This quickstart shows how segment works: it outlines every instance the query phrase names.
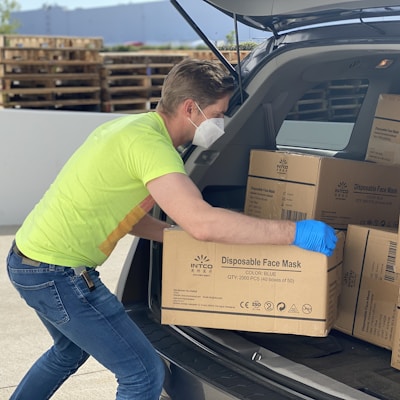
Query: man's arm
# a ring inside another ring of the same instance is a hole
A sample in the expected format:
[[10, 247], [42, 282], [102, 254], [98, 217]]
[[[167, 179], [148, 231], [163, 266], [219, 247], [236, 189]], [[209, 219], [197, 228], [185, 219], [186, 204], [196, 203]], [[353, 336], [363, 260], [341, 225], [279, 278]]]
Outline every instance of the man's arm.
[[203, 200], [201, 193], [188, 176], [178, 173], [171, 173], [155, 179], [148, 183], [147, 188], [156, 202], [170, 218], [192, 236], [197, 239], [202, 240], [236, 244], [292, 244], [295, 238], [296, 224], [291, 221], [283, 221], [261, 219], [248, 216], [222, 208], [213, 207]]
[[163, 240], [163, 233], [164, 229], [170, 227], [170, 225], [164, 222], [154, 218], [147, 213], [142, 219], [135, 224], [129, 233], [135, 236], [160, 242], [164, 241]]

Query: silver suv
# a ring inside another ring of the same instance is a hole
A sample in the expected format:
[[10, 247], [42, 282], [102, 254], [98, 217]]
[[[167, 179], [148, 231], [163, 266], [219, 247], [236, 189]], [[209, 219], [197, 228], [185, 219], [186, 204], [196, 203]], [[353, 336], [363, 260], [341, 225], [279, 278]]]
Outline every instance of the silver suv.
[[[351, 1], [303, 0], [205, 0], [204, 7], [214, 6], [237, 22], [262, 30], [269, 37], [233, 68], [225, 59], [220, 59], [236, 79], [237, 87], [225, 119], [226, 134], [207, 150], [191, 146], [181, 151], [187, 170], [207, 201], [214, 206], [243, 211], [250, 149], [285, 149], [364, 161], [378, 96], [382, 93], [400, 94], [400, 19], [400, 1], [356, 0]], [[165, 389], [172, 400], [283, 399], [317, 399], [400, 400], [400, 372], [390, 367], [391, 352], [334, 330], [323, 338], [161, 325], [162, 245], [142, 240], [135, 240], [124, 267], [118, 286], [118, 294], [132, 318], [141, 328], [165, 361], [168, 371]], [[214, 46], [176, 0], [170, 0], [208, 45]], [[153, 212], [159, 219], [167, 219], [159, 209]]]

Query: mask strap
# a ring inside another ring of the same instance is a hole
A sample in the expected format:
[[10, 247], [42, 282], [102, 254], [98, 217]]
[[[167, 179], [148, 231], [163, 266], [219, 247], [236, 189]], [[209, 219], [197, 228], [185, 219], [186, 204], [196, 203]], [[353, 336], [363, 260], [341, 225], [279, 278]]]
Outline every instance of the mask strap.
[[198, 128], [198, 126], [190, 119], [192, 118], [187, 117], [187, 119], [191, 122], [194, 127]]
[[206, 121], [208, 119], [205, 115], [201, 108], [200, 107], [196, 101], [195, 103], [198, 109], [201, 113], [205, 119]]

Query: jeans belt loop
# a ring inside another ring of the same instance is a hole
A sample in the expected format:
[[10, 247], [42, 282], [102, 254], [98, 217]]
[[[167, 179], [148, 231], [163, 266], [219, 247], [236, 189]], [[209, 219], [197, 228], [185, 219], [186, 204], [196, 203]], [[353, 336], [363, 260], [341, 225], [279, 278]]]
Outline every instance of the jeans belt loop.
[[84, 271], [86, 271], [86, 267], [84, 266], [80, 266], [78, 267], [72, 267], [72, 268], [74, 271], [75, 275], [79, 275], [77, 276], [82, 275], [80, 274]]
[[74, 267], [74, 273], [79, 276], [83, 279], [86, 285], [90, 291], [93, 291], [96, 287], [90, 276], [88, 272], [90, 268], [91, 267], [81, 266], [79, 267]]

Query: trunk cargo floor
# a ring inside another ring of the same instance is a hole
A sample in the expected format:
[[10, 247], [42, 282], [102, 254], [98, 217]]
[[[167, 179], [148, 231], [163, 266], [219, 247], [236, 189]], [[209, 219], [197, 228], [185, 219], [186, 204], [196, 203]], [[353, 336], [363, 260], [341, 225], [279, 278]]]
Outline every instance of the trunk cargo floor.
[[242, 332], [243, 337], [286, 358], [302, 364], [381, 400], [400, 400], [400, 371], [395, 369], [390, 366], [391, 355], [390, 351], [357, 339], [337, 331], [333, 330], [328, 337], [318, 338], [290, 335], [268, 334], [262, 334]]

